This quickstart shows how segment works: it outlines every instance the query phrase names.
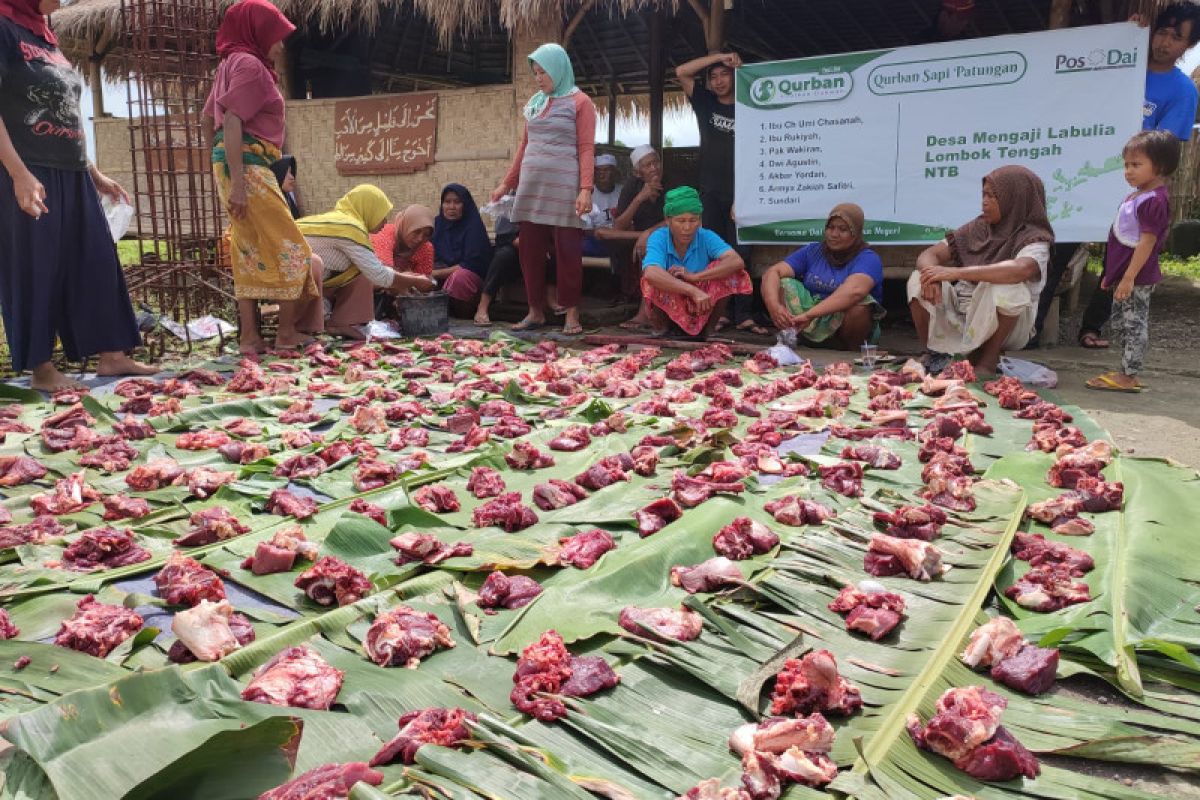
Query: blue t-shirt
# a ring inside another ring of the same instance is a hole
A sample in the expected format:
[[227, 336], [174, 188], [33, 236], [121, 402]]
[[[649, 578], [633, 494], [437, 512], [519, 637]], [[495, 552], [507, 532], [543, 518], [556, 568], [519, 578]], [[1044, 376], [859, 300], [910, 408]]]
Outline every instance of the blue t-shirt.
[[822, 242], [814, 242], [790, 254], [785, 260], [792, 269], [795, 276], [815, 298], [824, 299], [837, 290], [851, 275], [860, 274], [872, 278], [873, 284], [870, 294], [882, 306], [883, 266], [878, 255], [869, 248], [863, 250], [847, 264], [841, 267], [833, 267], [825, 257]]
[[696, 273], [704, 271], [710, 263], [733, 249], [718, 234], [706, 228], [699, 228], [684, 256], [680, 259], [671, 241], [669, 227], [662, 227], [653, 232], [647, 240], [647, 248], [642, 267], [644, 271], [648, 266], [658, 266], [666, 270], [676, 266], [683, 266], [688, 273]]
[[1168, 72], [1162, 73], [1147, 70], [1146, 86], [1143, 113], [1143, 130], [1163, 130], [1172, 132], [1181, 141], [1189, 141], [1196, 116], [1198, 93], [1193, 81], [1178, 68], [1174, 68]]

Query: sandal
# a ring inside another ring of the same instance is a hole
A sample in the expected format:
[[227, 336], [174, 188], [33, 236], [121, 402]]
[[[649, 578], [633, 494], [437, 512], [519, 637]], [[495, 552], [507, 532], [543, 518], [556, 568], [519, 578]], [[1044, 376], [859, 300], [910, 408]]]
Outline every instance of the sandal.
[[577, 324], [572, 326], [564, 326], [562, 333], [567, 336], [575, 336], [583, 334], [583, 328], [581, 324]]
[[1079, 340], [1080, 346], [1089, 349], [1107, 349], [1111, 346], [1109, 341], [1100, 337], [1096, 332], [1088, 331], [1080, 335]]
[[770, 332], [767, 328], [758, 324], [752, 319], [747, 319], [737, 325], [737, 330], [743, 332], [748, 332], [758, 336], [767, 336]]
[[1115, 377], [1115, 373], [1109, 372], [1101, 375], [1086, 382], [1085, 385], [1089, 389], [1127, 393], [1138, 393], [1142, 392], [1144, 387], [1139, 383], [1136, 382], [1131, 385], [1126, 385], [1117, 381]]
[[477, 316], [473, 319], [473, 324], [477, 327], [489, 327], [493, 324], [489, 317], [485, 317], [481, 318]]
[[546, 326], [547, 324], [545, 320], [531, 320], [527, 318], [513, 325], [510, 330], [516, 332], [535, 330]]
[[620, 323], [618, 327], [625, 330], [642, 331], [650, 330], [652, 326], [648, 322], [634, 318], [621, 323]]
[[714, 332], [719, 332], [723, 330], [728, 327], [731, 323], [730, 319], [726, 317], [720, 317], [717, 321], [714, 327]]

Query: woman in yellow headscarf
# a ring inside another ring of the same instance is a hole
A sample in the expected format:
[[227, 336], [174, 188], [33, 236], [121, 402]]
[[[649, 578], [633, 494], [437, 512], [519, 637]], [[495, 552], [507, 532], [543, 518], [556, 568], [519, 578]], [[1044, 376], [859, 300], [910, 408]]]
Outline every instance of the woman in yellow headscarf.
[[411, 290], [428, 291], [433, 288], [432, 280], [416, 274], [396, 271], [381, 262], [373, 249], [370, 235], [382, 229], [394, 205], [377, 186], [362, 183], [352, 189], [338, 201], [333, 212], [302, 218], [297, 223], [313, 251], [323, 262], [323, 296], [333, 307], [324, 325], [326, 332], [350, 338], [364, 338], [356, 327], [374, 320], [373, 290], [377, 287], [396, 294]]

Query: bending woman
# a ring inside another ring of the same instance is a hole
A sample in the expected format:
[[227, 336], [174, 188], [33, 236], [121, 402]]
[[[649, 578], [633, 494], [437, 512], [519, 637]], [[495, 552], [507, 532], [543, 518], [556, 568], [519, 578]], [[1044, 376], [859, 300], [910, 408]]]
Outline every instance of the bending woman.
[[764, 273], [762, 281], [762, 297], [772, 320], [780, 330], [794, 328], [809, 342], [818, 343], [829, 341], [840, 349], [851, 350], [868, 341], [877, 341], [879, 334], [878, 320], [885, 314], [882, 305], [883, 270], [881, 260], [863, 239], [864, 213], [856, 204], [845, 203], [835, 206], [828, 215], [822, 242], [814, 242], [796, 251]]
[[690, 336], [706, 336], [710, 334], [731, 296], [752, 293], [752, 284], [741, 256], [715, 233], [701, 226], [702, 205], [696, 189], [684, 186], [666, 193], [664, 208], [667, 226], [656, 230], [649, 237], [643, 264], [642, 293], [648, 304], [654, 329], [661, 334], [668, 330], [663, 314]]
[[[265, 349], [256, 314], [257, 300], [276, 301], [280, 307], [276, 346], [287, 349], [302, 346], [310, 339], [303, 334], [321, 331], [320, 313], [301, 319], [298, 311], [314, 307], [305, 301], [320, 297], [318, 282], [320, 269], [294, 220], [270, 165], [279, 160], [285, 136], [285, 109], [273, 65], [286, 37], [296, 29], [280, 11], [266, 0], [240, 0], [226, 11], [217, 33], [217, 51], [221, 59], [204, 112], [204, 126], [214, 132], [212, 162], [218, 190], [230, 217], [230, 256], [240, 321], [240, 350], [249, 357]], [[227, 141], [236, 154], [227, 158]]]
[[492, 245], [476, 204], [470, 192], [462, 184], [452, 183], [444, 187], [441, 194], [440, 211], [434, 224], [433, 241], [435, 263], [433, 277], [442, 282], [451, 301], [451, 311], [457, 316], [471, 316], [475, 310], [492, 255]]
[[545, 44], [533, 52], [528, 59], [539, 89], [524, 106], [525, 130], [515, 159], [504, 181], [492, 192], [491, 201], [496, 202], [515, 187], [516, 197], [511, 219], [519, 224], [519, 252], [529, 306], [528, 315], [512, 330], [525, 330], [545, 325], [546, 264], [552, 250], [555, 256], [559, 304], [565, 308], [564, 334], [582, 334], [578, 309], [582, 288], [582, 215], [591, 212], [594, 170], [595, 105], [576, 85], [569, 54], [558, 44]]
[[[59, 50], [46, 16], [60, 7], [58, 0], [3, 0], [0, 4], [0, 169], [0, 304], [14, 371], [32, 370], [32, 388], [50, 392], [83, 386], [60, 372], [50, 361], [56, 339], [61, 341], [68, 360], [77, 361], [99, 353], [98, 375], [148, 375], [158, 369], [138, 363], [124, 353], [142, 344], [131, 304], [99, 194], [128, 202], [126, 191], [88, 162], [79, 104], [83, 80]], [[57, 135], [38, 135], [45, 128]]]
[[[374, 289], [380, 288], [393, 293], [402, 293], [412, 289], [427, 291], [433, 288], [433, 281], [426, 276], [399, 272], [381, 263], [374, 250], [370, 236], [382, 229], [393, 206], [384, 193], [374, 185], [360, 184], [341, 198], [332, 212], [300, 219], [297, 225], [323, 264], [322, 295], [331, 303], [332, 309], [324, 329], [336, 335], [356, 339], [364, 338], [356, 327], [374, 320]], [[415, 225], [413, 237], [427, 237], [432, 224], [432, 213], [422, 207], [409, 207], [424, 210], [411, 213], [410, 225]], [[315, 304], [323, 312], [321, 300]]]
[[908, 281], [909, 304], [918, 335], [927, 350], [926, 369], [939, 372], [955, 353], [967, 355], [983, 372], [995, 372], [1002, 349], [1021, 349], [1030, 339], [1054, 234], [1047, 217], [1043, 182], [1024, 166], [1008, 165], [990, 172], [983, 180], [981, 214], [917, 256], [917, 268]]

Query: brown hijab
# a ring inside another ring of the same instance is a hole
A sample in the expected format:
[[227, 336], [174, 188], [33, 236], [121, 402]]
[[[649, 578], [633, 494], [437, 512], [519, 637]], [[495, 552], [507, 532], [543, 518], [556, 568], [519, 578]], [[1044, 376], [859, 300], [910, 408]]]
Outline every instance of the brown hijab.
[[992, 225], [981, 215], [946, 236], [956, 266], [973, 266], [990, 264], [1012, 259], [1027, 245], [1039, 242], [1054, 243], [1054, 233], [1047, 216], [1044, 186], [1040, 178], [1025, 166], [1007, 165], [990, 172], [983, 180], [985, 185], [990, 182], [1002, 215], [999, 224]]
[[827, 222], [836, 218], [840, 220], [847, 225], [854, 236], [854, 241], [847, 248], [835, 251], [828, 244], [823, 241], [822, 246], [824, 255], [829, 264], [835, 267], [843, 267], [851, 261], [868, 246], [863, 237], [863, 233], [865, 222], [865, 215], [860, 206], [852, 203], [842, 203], [834, 206], [828, 215]]
[[435, 215], [433, 211], [424, 205], [410, 205], [403, 210], [396, 222], [395, 240], [393, 253], [395, 261], [395, 269], [401, 272], [413, 253], [406, 243], [408, 236], [414, 231], [424, 228], [434, 229]]

